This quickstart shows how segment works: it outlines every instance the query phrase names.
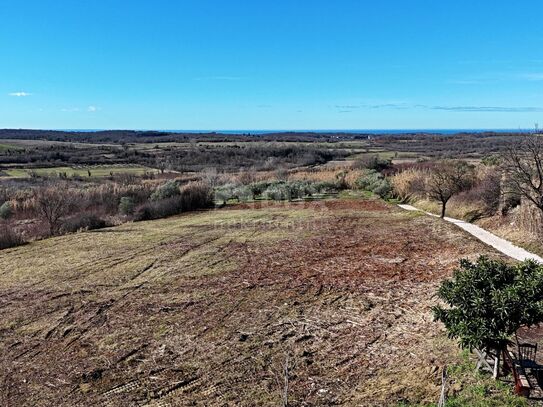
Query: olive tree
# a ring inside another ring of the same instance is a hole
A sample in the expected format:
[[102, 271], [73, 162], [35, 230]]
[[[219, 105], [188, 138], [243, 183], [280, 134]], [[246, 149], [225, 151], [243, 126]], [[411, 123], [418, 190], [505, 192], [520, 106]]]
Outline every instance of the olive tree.
[[463, 161], [459, 161], [448, 160], [439, 163], [431, 169], [426, 181], [426, 192], [430, 198], [441, 202], [441, 218], [445, 217], [447, 203], [453, 196], [470, 188], [473, 184], [474, 176], [473, 167]]
[[459, 268], [455, 271], [452, 279], [444, 281], [438, 291], [439, 298], [445, 302], [446, 306], [435, 306], [433, 310], [436, 319], [444, 323], [450, 337], [458, 340], [462, 348], [477, 349], [490, 353], [495, 352], [496, 362], [494, 368], [494, 376], [497, 377], [500, 355], [505, 350], [511, 338], [520, 327], [533, 325], [543, 322], [543, 265], [530, 260], [513, 265], [481, 256], [476, 262], [461, 259]]

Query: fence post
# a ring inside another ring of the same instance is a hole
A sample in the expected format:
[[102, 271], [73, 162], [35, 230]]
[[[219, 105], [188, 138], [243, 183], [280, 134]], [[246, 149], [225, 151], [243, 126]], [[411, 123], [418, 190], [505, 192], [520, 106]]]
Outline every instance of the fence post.
[[447, 371], [447, 366], [445, 365], [442, 370], [442, 381], [440, 397], [438, 403], [438, 407], [443, 407], [445, 406], [446, 398], [446, 390], [447, 376], [446, 369]]

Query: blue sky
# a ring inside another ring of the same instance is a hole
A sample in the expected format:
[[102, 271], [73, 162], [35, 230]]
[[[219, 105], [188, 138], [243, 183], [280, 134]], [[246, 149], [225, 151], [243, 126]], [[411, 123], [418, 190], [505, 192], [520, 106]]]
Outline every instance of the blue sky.
[[510, 1], [360, 0], [276, 0], [272, 1], [210, 0], [176, 1], [98, 0], [88, 1], [0, 0], [0, 128], [129, 129], [367, 129], [430, 128], [532, 128], [535, 122], [543, 123], [543, 24], [543, 3], [539, 0]]

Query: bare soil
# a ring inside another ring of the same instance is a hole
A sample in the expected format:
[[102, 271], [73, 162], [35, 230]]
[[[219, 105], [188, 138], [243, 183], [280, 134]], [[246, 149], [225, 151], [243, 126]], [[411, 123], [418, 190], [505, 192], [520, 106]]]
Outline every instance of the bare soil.
[[0, 406], [168, 406], [189, 405], [222, 406], [281, 406], [287, 379], [289, 406], [338, 405], [388, 405], [403, 401], [422, 403], [436, 402], [439, 390], [439, 367], [456, 359], [457, 349], [431, 317], [437, 284], [451, 273], [460, 257], [473, 258], [480, 254], [499, 255], [451, 224], [401, 210], [379, 201], [352, 199], [281, 205], [254, 205], [194, 214], [51, 239], [0, 252]]

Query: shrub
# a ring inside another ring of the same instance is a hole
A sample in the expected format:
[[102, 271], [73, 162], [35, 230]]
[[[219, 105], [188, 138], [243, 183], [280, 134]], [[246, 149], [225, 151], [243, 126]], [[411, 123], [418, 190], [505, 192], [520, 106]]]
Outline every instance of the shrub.
[[231, 191], [232, 193], [232, 197], [238, 200], [239, 201], [246, 202], [252, 200], [254, 196], [251, 189], [247, 186], [242, 185], [237, 187], [236, 187]]
[[392, 189], [390, 184], [388, 180], [383, 175], [378, 172], [374, 170], [367, 170], [365, 174], [359, 178], [356, 182], [356, 186], [360, 189], [373, 192], [382, 198], [386, 198], [390, 196]]
[[359, 159], [354, 162], [353, 168], [374, 170], [380, 172], [387, 169], [391, 168], [392, 164], [391, 159], [383, 159], [376, 155], [366, 155]]
[[254, 197], [255, 196], [261, 196], [263, 193], [272, 183], [267, 181], [263, 181], [259, 182], [256, 182], [249, 185], [249, 187]]
[[13, 247], [21, 245], [25, 243], [25, 242], [21, 235], [15, 231], [6, 224], [0, 224], [0, 249], [4, 249]]
[[496, 212], [500, 204], [501, 194], [501, 173], [491, 168], [481, 166], [478, 170], [477, 179], [473, 187], [470, 189], [458, 195], [456, 199], [458, 202], [474, 204], [478, 208], [477, 210], [478, 214], [474, 214], [471, 218], [475, 220], [480, 217], [492, 215]]
[[139, 221], [144, 220], [157, 219], [172, 216], [178, 214], [182, 212], [181, 197], [179, 196], [169, 198], [160, 200], [161, 201], [151, 201], [141, 207], [136, 211], [135, 220]]
[[183, 212], [212, 207], [214, 205], [212, 191], [208, 184], [201, 182], [194, 182], [186, 185], [179, 191], [179, 195], [174, 196], [169, 198], [156, 201], [151, 201], [137, 209], [135, 215], [135, 220], [140, 221], [163, 218], [175, 215]]
[[214, 193], [215, 199], [217, 202], [221, 202], [226, 205], [226, 202], [234, 197], [234, 190], [236, 186], [232, 184], [227, 184], [220, 187], [216, 188], [215, 187]]
[[245, 201], [257, 198], [261, 198], [269, 200], [290, 200], [313, 196], [315, 194], [334, 193], [341, 189], [340, 183], [336, 182], [315, 182], [304, 180], [296, 180], [292, 181], [276, 181], [272, 182], [268, 181], [255, 182], [247, 186], [237, 186], [230, 184], [215, 189], [215, 199], [220, 202], [224, 203], [231, 199], [235, 199], [239, 201]]
[[131, 215], [134, 213], [135, 203], [133, 198], [125, 196], [126, 197], [121, 197], [119, 205], [119, 212], [123, 215]]
[[481, 163], [486, 166], [497, 166], [499, 165], [501, 161], [501, 157], [498, 155], [487, 155], [481, 159]]
[[520, 327], [536, 325], [543, 321], [543, 265], [530, 260], [511, 265], [499, 260], [494, 261], [482, 256], [474, 263], [467, 260], [460, 260], [460, 266], [454, 273], [453, 279], [444, 281], [439, 289], [438, 295], [448, 306], [437, 306], [433, 308], [435, 318], [444, 323], [449, 337], [458, 339], [463, 348], [501, 351], [506, 348], [509, 341]]
[[214, 205], [212, 191], [209, 185], [203, 182], [191, 182], [183, 187], [180, 193], [182, 203], [181, 210], [184, 211], [190, 211], [200, 209], [210, 208]]
[[6, 201], [0, 207], [0, 218], [5, 220], [6, 219], [10, 218], [13, 214], [13, 211], [10, 202]]
[[72, 233], [83, 230], [92, 230], [99, 229], [111, 226], [109, 223], [95, 214], [84, 213], [70, 218], [64, 221], [62, 227], [62, 232], [67, 233]]
[[137, 221], [144, 221], [151, 220], [153, 219], [153, 215], [150, 204], [146, 204], [142, 206], [141, 206], [135, 211], [134, 220]]
[[285, 184], [280, 183], [271, 185], [261, 194], [264, 199], [280, 201], [283, 200], [290, 200], [291, 196], [289, 188]]
[[178, 184], [174, 181], [169, 181], [157, 188], [151, 195], [150, 199], [153, 201], [157, 201], [166, 199], [171, 198], [180, 194], [180, 190]]

